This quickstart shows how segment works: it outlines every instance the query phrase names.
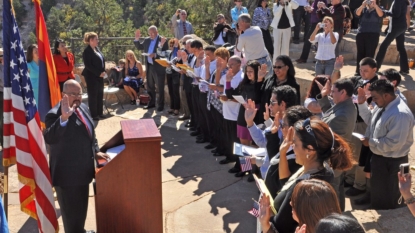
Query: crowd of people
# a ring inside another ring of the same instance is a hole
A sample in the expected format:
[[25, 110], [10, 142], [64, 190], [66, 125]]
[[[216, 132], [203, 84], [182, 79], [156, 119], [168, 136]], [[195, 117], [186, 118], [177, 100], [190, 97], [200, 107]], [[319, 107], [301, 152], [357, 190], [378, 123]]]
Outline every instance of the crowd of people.
[[[234, 0], [236, 6], [231, 9], [232, 23], [227, 24], [224, 14], [218, 14], [211, 45], [204, 45], [203, 41], [195, 39], [193, 26], [187, 19], [187, 11], [178, 9], [171, 19], [175, 38], [168, 39], [160, 35], [155, 25], [148, 27], [148, 37], [143, 38], [140, 30], [136, 30], [134, 46], [145, 54], [145, 61], [139, 62], [133, 50], [128, 50], [110, 75], [110, 85], [123, 87], [131, 100], [131, 104], [136, 104], [141, 86], [145, 83], [150, 100], [144, 109], [164, 110], [164, 87], [166, 82], [170, 99], [169, 113], [177, 117], [184, 102], [189, 110], [177, 119], [183, 120], [197, 143], [208, 143], [204, 148], [210, 150], [215, 157], [223, 157], [219, 164], [235, 164], [228, 172], [239, 178], [248, 175], [248, 181], [254, 181], [254, 174], [263, 179], [270, 195], [262, 193], [258, 202], [259, 208], [258, 226], [264, 232], [290, 233], [295, 232], [365, 232], [355, 220], [340, 214], [345, 210], [345, 196], [365, 195], [354, 201], [356, 205], [368, 204], [375, 209], [395, 209], [406, 203], [415, 216], [415, 198], [411, 193], [411, 175], [401, 173], [400, 165], [408, 162], [408, 154], [413, 141], [414, 117], [398, 88], [402, 75], [408, 74], [409, 70], [404, 44], [407, 27], [407, 0], [394, 0], [389, 9], [381, 9], [374, 0], [363, 1], [361, 6], [343, 6], [340, 0], [310, 2], [302, 0], [279, 0], [269, 6], [267, 1], [260, 0], [251, 16], [240, 0]], [[85, 49], [82, 56], [85, 67], [82, 73], [86, 80], [89, 108], [82, 103], [82, 88], [74, 78], [74, 55], [68, 51], [64, 40], [56, 40], [53, 55], [63, 100], [51, 109], [46, 117], [45, 141], [50, 145], [52, 181], [61, 207], [65, 232], [83, 232], [88, 202], [88, 186], [93, 176], [93, 159], [108, 158], [97, 147], [93, 122], [106, 118], [103, 113], [103, 94], [105, 73], [105, 58], [99, 47], [99, 38], [95, 32], [87, 32], [84, 37]], [[304, 100], [300, 98], [300, 86], [296, 79], [293, 61], [288, 55], [292, 28], [294, 32], [292, 43], [299, 44], [302, 20], [305, 24], [303, 52], [297, 63], [306, 63], [311, 45], [318, 42], [315, 67], [316, 75]], [[343, 58], [339, 54], [339, 44], [348, 29], [348, 21], [356, 29], [357, 61], [355, 77], [342, 78]], [[266, 156], [249, 155], [252, 171], [241, 170], [240, 157], [233, 152], [234, 143], [267, 149]], [[28, 67], [35, 97], [38, 98], [39, 57], [36, 44], [28, 46], [27, 55]], [[400, 54], [400, 72], [394, 69], [380, 70], [386, 50], [393, 39], [397, 40], [397, 48]], [[389, 15], [389, 25], [379, 51], [375, 56], [383, 19]], [[67, 151], [79, 148], [79, 158], [68, 160]], [[167, 68], [155, 61], [161, 58], [168, 60]], [[83, 134], [69, 142], [63, 137]], [[77, 178], [66, 174], [76, 174]]]

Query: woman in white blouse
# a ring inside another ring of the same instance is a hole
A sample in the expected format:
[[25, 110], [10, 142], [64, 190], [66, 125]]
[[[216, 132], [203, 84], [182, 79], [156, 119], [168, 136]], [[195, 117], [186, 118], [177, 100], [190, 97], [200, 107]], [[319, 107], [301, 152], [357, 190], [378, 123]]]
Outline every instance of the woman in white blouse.
[[274, 0], [277, 2], [273, 4], [273, 11], [274, 17], [271, 26], [273, 29], [274, 44], [273, 65], [275, 62], [275, 58], [281, 55], [289, 55], [289, 46], [291, 35], [291, 27], [295, 27], [292, 10], [298, 8], [299, 4], [294, 0]]
[[[327, 16], [323, 18], [323, 22], [317, 24], [315, 29], [310, 38], [310, 42], [314, 44], [314, 43], [318, 42], [318, 47], [315, 59], [316, 59], [315, 75], [331, 75], [333, 71], [334, 67], [335, 59], [335, 50], [339, 36], [338, 32], [333, 32], [333, 27], [334, 23], [331, 17]], [[316, 34], [322, 27], [324, 30], [323, 32]]]

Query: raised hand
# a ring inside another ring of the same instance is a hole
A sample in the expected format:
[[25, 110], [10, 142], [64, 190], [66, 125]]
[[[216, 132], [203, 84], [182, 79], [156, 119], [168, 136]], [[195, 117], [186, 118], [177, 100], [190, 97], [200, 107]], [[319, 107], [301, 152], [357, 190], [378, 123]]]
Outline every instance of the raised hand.
[[270, 114], [268, 104], [267, 102], [265, 105], [265, 112], [263, 113], [264, 117], [265, 122], [266, 121], [270, 118]]
[[69, 98], [65, 93], [61, 102], [61, 121], [65, 121], [72, 115], [75, 110], [76, 106], [76, 104], [73, 104], [71, 107], [69, 102]]
[[293, 143], [293, 139], [294, 131], [292, 125], [288, 130], [288, 132], [284, 139], [284, 140], [280, 146], [280, 154], [286, 154], [289, 148]]
[[205, 55], [204, 51], [202, 51], [198, 54], [197, 59], [201, 61], [203, 58], [204, 60]]
[[135, 40], [137, 40], [141, 37], [141, 33], [139, 29], [137, 29], [135, 33]]
[[228, 69], [227, 73], [226, 74], [226, 81], [229, 82], [233, 79], [234, 75], [234, 71], [233, 73], [232, 69]]
[[359, 87], [357, 91], [357, 100], [358, 104], [362, 104], [367, 100], [365, 92], [363, 88]]
[[266, 75], [267, 75], [268, 71], [268, 69], [266, 68], [268, 68], [266, 64], [263, 64], [259, 67], [258, 72], [258, 82], [264, 81], [263, 80]]
[[[399, 171], [398, 173], [399, 185], [399, 189], [402, 195], [405, 196], [412, 196], [411, 191], [411, 174], [409, 173], [405, 175], [402, 175]], [[408, 199], [407, 197], [405, 198]]]
[[339, 70], [343, 68], [344, 63], [344, 59], [342, 55], [340, 55], [336, 58], [334, 66], [334, 69]]
[[306, 233], [306, 226], [304, 223], [301, 227], [297, 227], [295, 231], [295, 233]]
[[319, 82], [316, 79], [315, 81], [317, 84], [321, 92], [322, 97], [324, 97], [328, 95], [331, 91], [331, 84], [330, 80], [327, 80], [327, 81], [324, 86]]
[[273, 134], [277, 133], [278, 130], [280, 126], [280, 120], [279, 122], [280, 116], [280, 112], [277, 112], [275, 115], [273, 123], [271, 127], [271, 133]]
[[259, 220], [261, 224], [263, 231], [264, 232], [268, 232], [268, 230], [270, 226], [269, 220], [271, 216], [270, 211], [271, 206], [270, 205], [269, 196], [265, 194], [261, 194], [263, 195], [259, 201], [260, 210], [259, 208], [260, 215], [259, 213]]
[[217, 70], [221, 71], [225, 69], [227, 65], [226, 61], [223, 59], [219, 57], [215, 60], [217, 60], [216, 62], [216, 66]]
[[210, 67], [210, 58], [207, 54], [205, 57], [205, 67], [206, 69]]
[[160, 41], [161, 45], [164, 45], [165, 41], [166, 43], [166, 38], [165, 37], [161, 37]]
[[245, 114], [244, 114], [246, 122], [248, 127], [252, 126], [254, 124], [254, 120], [257, 110], [255, 106], [255, 102], [250, 99], [248, 99], [248, 102], [244, 105], [245, 109]]

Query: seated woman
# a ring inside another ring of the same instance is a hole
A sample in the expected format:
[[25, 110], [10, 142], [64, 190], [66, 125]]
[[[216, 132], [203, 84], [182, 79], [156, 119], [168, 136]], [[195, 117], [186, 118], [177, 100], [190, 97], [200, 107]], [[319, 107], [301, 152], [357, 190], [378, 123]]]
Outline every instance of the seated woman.
[[138, 96], [139, 89], [143, 82], [142, 76], [143, 72], [142, 64], [138, 61], [133, 51], [131, 50], [127, 50], [126, 53], [126, 67], [125, 71], [126, 77], [123, 82], [124, 88], [124, 89], [130, 97], [131, 99], [131, 105], [135, 105], [136, 104], [136, 100]]
[[[332, 169], [341, 170], [349, 170], [353, 165], [353, 158], [352, 151], [348, 143], [342, 138], [333, 132], [326, 123], [320, 120], [307, 118], [306, 120], [296, 122], [294, 126], [289, 128], [287, 144], [292, 144], [294, 152], [296, 156], [296, 163], [304, 166], [289, 178], [279, 180], [283, 186], [280, 193], [275, 197], [273, 205], [277, 211], [277, 215], [270, 217], [269, 206], [270, 208], [269, 198], [265, 193], [259, 202], [266, 208], [266, 214], [261, 220], [261, 225], [264, 232], [269, 232], [290, 233], [294, 232], [298, 224], [293, 218], [292, 213], [292, 208], [290, 204], [293, 191], [299, 181], [313, 178], [326, 181], [330, 183], [334, 180], [334, 175]], [[288, 140], [292, 138], [292, 143]], [[326, 161], [330, 164], [331, 168], [329, 166]]]
[[365, 232], [363, 228], [358, 222], [357, 220], [348, 216], [342, 215], [339, 213], [334, 213], [320, 220], [317, 224], [315, 228], [315, 233], [334, 233], [332, 232], [339, 233], [363, 233]]
[[301, 229], [305, 231], [305, 233], [314, 233], [316, 224], [322, 219], [333, 213], [341, 214], [341, 212], [336, 193], [332, 186], [328, 183], [322, 180], [314, 179], [304, 180], [298, 183], [295, 187], [292, 195], [291, 204], [293, 211], [292, 213], [294, 220], [298, 222], [301, 228], [297, 227], [297, 229]]
[[[327, 16], [323, 18], [323, 23], [318, 23], [315, 29], [310, 37], [310, 43], [318, 43], [318, 47], [315, 59], [316, 59], [315, 72], [317, 76], [321, 74], [326, 75], [331, 75], [334, 69], [335, 58], [336, 58], [335, 54], [335, 50], [337, 43], [339, 39], [339, 35], [337, 32], [333, 32], [333, 27], [334, 25], [333, 18]], [[322, 28], [325, 30], [319, 34], [318, 32]]]
[[321, 91], [318, 86], [316, 82], [320, 83], [324, 86], [327, 81], [327, 77], [318, 76], [313, 79], [305, 100], [304, 103], [304, 107], [305, 107], [312, 113], [320, 118], [324, 115], [319, 104], [317, 100], [316, 101], [316, 97]]

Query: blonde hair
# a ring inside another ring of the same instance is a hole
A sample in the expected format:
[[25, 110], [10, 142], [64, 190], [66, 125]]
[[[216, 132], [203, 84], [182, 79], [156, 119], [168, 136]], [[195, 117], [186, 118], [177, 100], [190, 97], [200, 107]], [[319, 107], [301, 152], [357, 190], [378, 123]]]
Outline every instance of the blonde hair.
[[128, 58], [127, 59], [128, 54], [132, 54], [136, 63], [140, 63], [139, 62], [136, 57], [134, 52], [131, 50], [127, 50], [125, 54], [125, 58], [126, 64], [125, 62], [126, 66], [126, 73], [128, 73], [128, 70], [130, 62]]
[[86, 44], [89, 44], [90, 40], [94, 38], [98, 37], [97, 33], [93, 32], [86, 32], [84, 35], [84, 41], [82, 41]]
[[322, 21], [323, 22], [326, 20], [330, 21], [331, 24], [334, 25], [334, 22], [332, 17], [326, 16], [325, 16]]

